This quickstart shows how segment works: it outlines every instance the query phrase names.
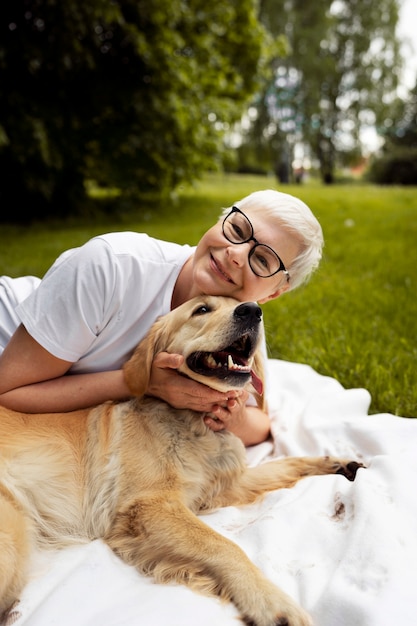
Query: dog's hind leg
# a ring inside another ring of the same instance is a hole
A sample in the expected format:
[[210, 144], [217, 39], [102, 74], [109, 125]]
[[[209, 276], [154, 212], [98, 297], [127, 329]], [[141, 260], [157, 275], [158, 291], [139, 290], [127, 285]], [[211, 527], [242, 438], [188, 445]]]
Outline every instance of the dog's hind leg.
[[29, 522], [25, 518], [9, 492], [0, 486], [0, 620], [5, 611], [10, 608], [19, 595], [26, 581], [26, 570], [30, 546]]
[[233, 602], [240, 612], [245, 622], [254, 626], [276, 626], [281, 623], [290, 626], [311, 626], [312, 622], [307, 614], [288, 596], [264, 577], [238, 546], [210, 528], [170, 493], [162, 493], [157, 496], [144, 497], [135, 501], [117, 516], [114, 526], [106, 540], [112, 549], [126, 562], [138, 568], [141, 572], [154, 575], [158, 582], [170, 581], [184, 583], [201, 592], [214, 593]]

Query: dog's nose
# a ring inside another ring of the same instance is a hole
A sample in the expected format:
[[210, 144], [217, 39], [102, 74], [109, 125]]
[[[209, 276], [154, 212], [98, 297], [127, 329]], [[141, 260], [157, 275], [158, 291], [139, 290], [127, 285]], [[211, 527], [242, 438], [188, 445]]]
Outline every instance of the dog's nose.
[[259, 323], [262, 318], [262, 311], [258, 304], [251, 302], [247, 302], [239, 305], [235, 308], [234, 312], [234, 316], [246, 321], [249, 321]]

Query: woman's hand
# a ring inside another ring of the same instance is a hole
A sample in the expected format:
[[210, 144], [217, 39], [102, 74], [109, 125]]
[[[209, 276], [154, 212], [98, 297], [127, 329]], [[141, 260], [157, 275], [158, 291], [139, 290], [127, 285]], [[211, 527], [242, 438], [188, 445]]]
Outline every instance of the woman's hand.
[[[205, 423], [214, 431], [226, 429], [240, 438], [246, 446], [255, 445], [264, 441], [270, 436], [270, 420], [267, 414], [256, 406], [249, 405], [245, 404], [246, 400], [242, 396], [229, 403], [226, 407], [217, 407], [208, 415], [204, 419]], [[246, 393], [246, 399], [249, 394]]]
[[181, 375], [177, 370], [185, 360], [182, 355], [163, 352], [156, 355], [152, 365], [150, 381], [147, 391], [147, 395], [160, 398], [175, 408], [190, 409], [204, 413], [216, 410], [220, 406], [226, 406], [230, 403], [233, 404], [238, 397], [246, 392], [239, 390], [234, 390], [226, 393], [217, 391]]
[[209, 414], [204, 417], [205, 423], [214, 431], [227, 429], [242, 439], [244, 445], [254, 445], [266, 440], [270, 433], [270, 421], [268, 415], [257, 407], [246, 405], [249, 394], [244, 390], [235, 390], [225, 393], [216, 391], [202, 384], [182, 376], [176, 371], [184, 361], [184, 356], [162, 352], [155, 356], [152, 368], [151, 378], [147, 394], [164, 400], [176, 408], [186, 408]]

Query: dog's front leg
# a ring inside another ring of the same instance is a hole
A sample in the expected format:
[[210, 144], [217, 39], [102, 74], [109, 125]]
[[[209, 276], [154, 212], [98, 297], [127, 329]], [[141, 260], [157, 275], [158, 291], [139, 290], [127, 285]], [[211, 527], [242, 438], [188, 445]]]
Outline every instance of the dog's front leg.
[[0, 486], [0, 621], [4, 612], [17, 600], [26, 580], [26, 573], [30, 547], [30, 524], [8, 490]]
[[223, 490], [210, 503], [211, 507], [237, 506], [252, 503], [267, 492], [284, 488], [291, 488], [301, 479], [310, 476], [333, 474], [339, 474], [344, 476], [349, 480], [354, 481], [358, 469], [363, 468], [363, 464], [347, 459], [325, 456], [327, 457], [289, 457], [270, 461], [255, 467], [247, 468], [233, 483], [229, 488]]
[[138, 568], [141, 572], [154, 575], [158, 582], [176, 581], [190, 585], [200, 591], [217, 594], [234, 602], [246, 623], [256, 626], [310, 626], [312, 622], [307, 614], [290, 598], [264, 577], [238, 546], [211, 529], [183, 505], [179, 497], [175, 498], [170, 492], [137, 500], [118, 514], [113, 527], [106, 539], [110, 547], [126, 562]]

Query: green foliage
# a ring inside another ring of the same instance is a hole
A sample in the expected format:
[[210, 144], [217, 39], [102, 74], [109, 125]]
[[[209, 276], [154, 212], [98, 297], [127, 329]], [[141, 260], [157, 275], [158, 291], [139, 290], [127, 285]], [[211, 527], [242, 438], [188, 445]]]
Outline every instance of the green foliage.
[[260, 19], [274, 35], [287, 33], [291, 49], [286, 59], [276, 59], [274, 80], [268, 83], [255, 103], [259, 113], [249, 140], [254, 150], [260, 152], [259, 141], [269, 145], [274, 160], [291, 160], [291, 155], [284, 154], [295, 141], [302, 142], [309, 147], [312, 157], [318, 160], [323, 181], [332, 183], [339, 154], [361, 148], [360, 133], [362, 125], [381, 124], [385, 121], [390, 98], [394, 96], [402, 63], [399, 51], [400, 43], [395, 34], [398, 17], [399, 0], [382, 0], [376, 3], [371, 0], [337, 0], [319, 0], [307, 3], [302, 0], [291, 0], [285, 3], [284, 12], [282, 0], [265, 0], [261, 5]]
[[380, 184], [387, 185], [417, 185], [417, 148], [401, 147], [389, 145], [384, 151], [383, 155], [374, 159], [371, 163], [367, 176], [370, 181]]
[[[415, 188], [380, 188], [368, 185], [323, 187], [306, 184], [302, 186], [287, 186], [284, 190], [299, 196], [310, 205], [322, 224], [326, 242], [324, 257], [320, 268], [309, 284], [264, 306], [268, 345], [272, 357], [307, 363], [323, 374], [335, 377], [347, 388], [362, 387], [369, 389], [372, 395], [371, 412], [385, 412], [417, 417], [417, 300], [415, 296], [417, 289], [417, 196]], [[3, 244], [0, 249], [0, 264], [2, 271], [16, 276], [28, 273], [42, 275], [60, 252], [65, 249], [82, 243], [95, 234], [111, 230], [130, 229], [147, 232], [153, 236], [194, 245], [218, 217], [221, 209], [256, 189], [271, 188], [276, 183], [272, 177], [211, 175], [194, 187], [181, 187], [175, 203], [164, 203], [157, 212], [148, 212], [146, 204], [138, 207], [138, 217], [134, 220], [131, 215], [122, 222], [80, 222], [40, 224], [30, 228], [3, 226]]]
[[386, 140], [381, 154], [373, 159], [369, 172], [369, 179], [374, 182], [382, 184], [390, 184], [417, 185], [417, 83], [406, 100], [396, 100], [388, 113], [380, 132], [385, 136]]
[[64, 216], [82, 208], [85, 201], [85, 179], [91, 179], [102, 185], [118, 187], [124, 195], [167, 194], [182, 181], [191, 180], [220, 161], [223, 132], [241, 115], [243, 105], [255, 89], [262, 66], [262, 55], [267, 38], [256, 17], [254, 0], [207, 3], [201, 0], [67, 0], [18, 0], [0, 3], [0, 166], [2, 174], [0, 205], [14, 208], [13, 212], [3, 213], [2, 219], [25, 219], [50, 213]]

